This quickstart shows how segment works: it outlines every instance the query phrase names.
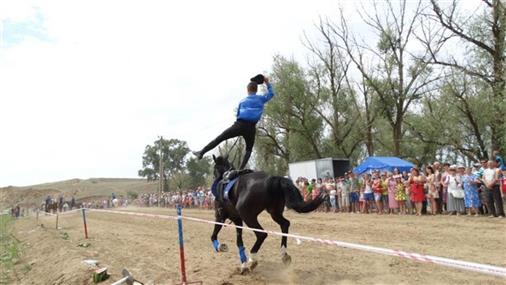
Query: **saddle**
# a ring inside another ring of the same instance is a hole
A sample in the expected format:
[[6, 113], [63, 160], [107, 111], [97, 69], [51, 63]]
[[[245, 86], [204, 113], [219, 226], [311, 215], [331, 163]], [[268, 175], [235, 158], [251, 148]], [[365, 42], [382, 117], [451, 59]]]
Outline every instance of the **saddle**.
[[223, 178], [217, 178], [213, 183], [211, 190], [217, 201], [221, 202], [225, 202], [229, 200], [229, 193], [241, 175], [248, 174], [254, 171], [249, 169], [239, 170], [233, 170], [228, 171], [224, 173]]

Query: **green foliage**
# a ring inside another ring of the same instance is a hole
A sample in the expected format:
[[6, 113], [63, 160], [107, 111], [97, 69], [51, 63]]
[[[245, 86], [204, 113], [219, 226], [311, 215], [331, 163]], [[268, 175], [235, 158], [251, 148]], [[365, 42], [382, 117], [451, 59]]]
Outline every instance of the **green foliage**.
[[[195, 157], [188, 158], [189, 150], [186, 142], [176, 139], [172, 139], [166, 140], [162, 138], [153, 143], [153, 145], [147, 145], [143, 157], [143, 169], [139, 170], [139, 176], [146, 177], [148, 181], [156, 180], [160, 179], [160, 153], [162, 154], [163, 168], [163, 191], [168, 191], [172, 189], [179, 191], [190, 188], [194, 188], [205, 184], [211, 169], [211, 163], [208, 157], [198, 161]], [[136, 192], [127, 192], [128, 199], [136, 199], [138, 195]]]
[[[438, 160], [466, 162], [490, 155], [490, 149], [500, 144], [506, 150], [506, 127], [504, 117], [506, 113], [506, 62], [506, 41], [506, 14], [501, 1], [494, 1], [490, 8], [483, 4], [478, 13], [459, 17], [450, 9], [459, 2], [453, 2], [443, 18], [448, 21], [459, 31], [470, 36], [471, 40], [462, 37], [443, 28], [431, 8], [420, 4], [410, 11], [404, 0], [396, 3], [388, 1], [383, 5], [372, 4], [371, 9], [362, 11], [363, 20], [376, 36], [363, 41], [343, 17], [336, 21], [321, 21], [317, 27], [320, 37], [315, 41], [307, 41], [306, 45], [312, 56], [306, 68], [294, 60], [278, 56], [274, 57], [271, 77], [275, 84], [276, 98], [267, 105], [264, 117], [259, 126], [255, 160], [257, 168], [276, 174], [285, 175], [288, 162], [331, 156], [349, 158], [356, 161], [371, 153], [375, 155], [396, 155], [420, 164]], [[447, 41], [453, 41], [465, 50], [462, 60], [450, 50], [441, 51]], [[435, 62], [441, 52], [450, 54], [445, 65]]]
[[[362, 21], [374, 32], [363, 42], [358, 31], [347, 23], [345, 17], [331, 21], [320, 21], [317, 40], [307, 42], [310, 58], [306, 65], [280, 55], [273, 57], [271, 78], [277, 96], [265, 106], [263, 119], [258, 123], [254, 157], [250, 165], [272, 174], [285, 175], [290, 162], [327, 157], [348, 157], [355, 163], [366, 155], [400, 156], [421, 165], [436, 160], [466, 162], [489, 156], [491, 147], [506, 147], [506, 123], [504, 119], [506, 112], [506, 44], [504, 40], [506, 33], [506, 15], [503, 5], [497, 0], [492, 1], [494, 8], [483, 3], [483, 9], [473, 15], [458, 17], [452, 9], [459, 1], [452, 2], [442, 18], [452, 25], [442, 25], [437, 16], [436, 1], [431, 1], [431, 5], [406, 5], [406, 0], [397, 2], [387, 1], [378, 6], [374, 1], [369, 9], [362, 11]], [[165, 154], [168, 158], [166, 167], [172, 189], [182, 190], [186, 187], [195, 187], [211, 180], [210, 169], [212, 163], [208, 161], [184, 160], [188, 150], [185, 143], [171, 140]], [[159, 146], [156, 141], [153, 146], [147, 146], [139, 175], [151, 180], [158, 180]], [[219, 148], [220, 154], [227, 154], [235, 166], [239, 165], [244, 152], [243, 140], [225, 142]], [[456, 56], [446, 45], [446, 41], [458, 44], [465, 52]], [[464, 33], [470, 37], [463, 37], [458, 33]]]
[[274, 85], [276, 97], [266, 105], [263, 118], [258, 127], [258, 134], [256, 162], [258, 166], [264, 167], [274, 174], [285, 175], [287, 168], [288, 162], [293, 161], [312, 158], [315, 152], [319, 156], [321, 145], [320, 140], [322, 136], [323, 128], [322, 120], [314, 110], [315, 100], [308, 91], [309, 87], [307, 83], [306, 74], [303, 68], [293, 59], [287, 59], [281, 56], [274, 57], [273, 70], [270, 78]]
[[0, 215], [0, 266], [3, 270], [0, 270], [0, 284], [9, 284], [13, 281], [12, 278], [15, 274], [14, 270], [14, 265], [18, 263], [20, 259], [21, 247], [20, 243], [12, 234], [12, 227], [13, 219], [8, 215]]
[[186, 169], [188, 173], [189, 179], [189, 187], [194, 188], [199, 186], [203, 186], [206, 182], [206, 177], [210, 174], [211, 168], [211, 162], [209, 158], [205, 157], [201, 160], [196, 160], [198, 159], [192, 157], [192, 158], [188, 159], [186, 163]]
[[[166, 181], [175, 174], [183, 171], [185, 164], [185, 157], [190, 151], [186, 142], [176, 139], [171, 139], [167, 140], [160, 138], [159, 140], [155, 141], [153, 145], [147, 145], [144, 152], [142, 165], [144, 165], [142, 169], [138, 171], [138, 175], [142, 177], [146, 177], [148, 181], [156, 180], [160, 179], [160, 155], [163, 162], [163, 179]], [[167, 190], [164, 186], [164, 191]]]
[[190, 179], [189, 175], [185, 172], [180, 172], [176, 173], [170, 177], [169, 182], [168, 181], [171, 190], [174, 191], [181, 192], [179, 191], [185, 190], [189, 188], [189, 183]]
[[461, 73], [455, 73], [443, 81], [438, 93], [433, 96], [427, 98], [422, 102], [421, 109], [424, 115], [413, 116], [411, 120], [414, 123], [409, 123], [414, 134], [425, 144], [432, 146], [432, 152], [457, 152], [462, 154], [470, 160], [475, 160], [488, 157], [490, 141], [486, 139], [491, 135], [490, 130], [487, 126], [493, 118], [489, 112], [483, 112], [488, 106], [487, 92], [482, 88], [479, 82], [468, 77]]

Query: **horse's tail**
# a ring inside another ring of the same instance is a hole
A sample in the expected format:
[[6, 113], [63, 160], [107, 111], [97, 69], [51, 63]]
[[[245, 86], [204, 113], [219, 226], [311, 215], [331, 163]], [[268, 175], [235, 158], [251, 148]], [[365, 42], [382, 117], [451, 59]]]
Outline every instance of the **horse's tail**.
[[290, 209], [292, 209], [299, 213], [306, 213], [311, 212], [318, 208], [324, 200], [324, 196], [320, 195], [315, 199], [308, 202], [305, 202], [299, 190], [293, 183], [290, 179], [282, 177], [273, 177], [271, 179], [278, 181], [271, 181], [271, 185], [283, 191], [285, 199], [285, 206]]

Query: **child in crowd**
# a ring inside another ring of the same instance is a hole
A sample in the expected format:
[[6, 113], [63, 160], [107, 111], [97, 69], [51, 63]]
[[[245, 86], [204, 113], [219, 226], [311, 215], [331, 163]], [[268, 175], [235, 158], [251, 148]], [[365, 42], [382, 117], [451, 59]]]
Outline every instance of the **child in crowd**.
[[304, 185], [302, 189], [303, 193], [304, 201], [307, 202], [311, 199], [310, 185], [308, 181], [304, 181]]
[[402, 181], [402, 177], [398, 174], [395, 178], [396, 184], [395, 200], [397, 201], [399, 208], [399, 214], [403, 214], [402, 215], [406, 214], [406, 205], [405, 203], [407, 199], [407, 197], [404, 185]]
[[388, 172], [386, 181], [388, 190], [388, 210], [389, 214], [395, 214], [399, 207], [397, 202], [395, 199], [397, 181], [392, 173]]
[[375, 199], [374, 198], [374, 197], [371, 178], [369, 174], [364, 175], [363, 186], [363, 202], [362, 213], [364, 213], [368, 214], [373, 205]]
[[357, 213], [357, 211], [360, 211], [359, 203], [360, 195], [360, 188], [359, 181], [356, 179], [354, 174], [350, 171], [349, 173], [350, 187], [350, 198], [351, 212], [353, 213]]
[[374, 172], [374, 177], [372, 183], [372, 190], [374, 194], [374, 199], [377, 211], [377, 214], [382, 214], [383, 209], [382, 204], [382, 191], [383, 193], [382, 186], [382, 182], [378, 172], [376, 172], [375, 174]]

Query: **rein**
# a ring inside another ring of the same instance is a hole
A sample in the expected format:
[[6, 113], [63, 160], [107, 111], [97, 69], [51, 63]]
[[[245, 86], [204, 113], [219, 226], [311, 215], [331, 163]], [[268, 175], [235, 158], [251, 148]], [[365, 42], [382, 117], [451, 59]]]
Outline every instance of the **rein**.
[[[241, 137], [237, 137], [231, 148], [229, 148], [228, 153], [227, 151], [226, 157], [229, 157], [230, 154], [236, 145], [240, 138]], [[236, 155], [237, 153], [234, 155], [234, 159], [233, 157], [232, 162], [235, 162]], [[229, 170], [231, 169], [226, 169]]]

